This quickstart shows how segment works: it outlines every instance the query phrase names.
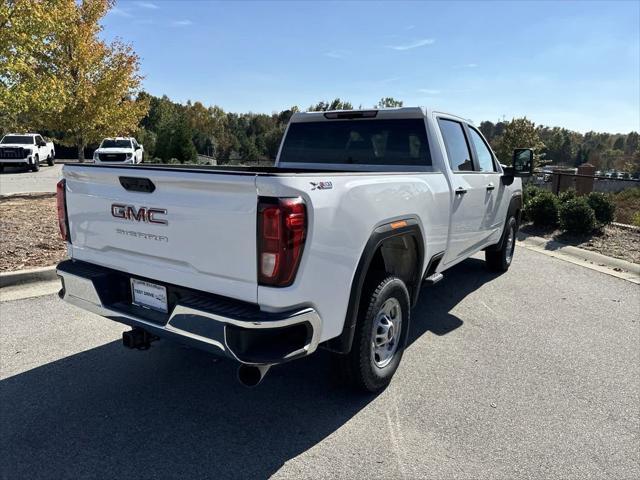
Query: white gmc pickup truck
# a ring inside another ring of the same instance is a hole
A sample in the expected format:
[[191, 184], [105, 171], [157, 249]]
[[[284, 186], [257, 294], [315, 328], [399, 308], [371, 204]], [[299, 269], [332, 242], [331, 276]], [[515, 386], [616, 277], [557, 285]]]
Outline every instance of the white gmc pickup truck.
[[489, 269], [507, 271], [512, 260], [522, 204], [520, 176], [531, 175], [534, 154], [528, 148], [515, 151], [511, 167], [501, 166], [480, 132], [467, 121], [456, 116], [418, 108], [395, 109], [296, 113], [292, 118], [282, 142], [275, 167], [264, 168], [65, 165], [58, 189], [58, 222], [71, 259], [57, 265], [62, 282], [61, 297], [68, 302], [134, 328], [122, 335], [125, 346], [145, 349], [158, 337], [180, 341], [239, 361], [238, 378], [246, 385], [257, 385], [271, 366], [312, 354], [319, 346], [333, 351], [352, 384], [367, 391], [379, 391], [389, 383], [400, 362], [410, 327], [410, 313], [423, 285], [438, 282], [447, 269], [483, 249]]
[[6, 134], [0, 141], [0, 170], [3, 170], [5, 166], [20, 166], [25, 167], [33, 171], [38, 171], [40, 167], [40, 162], [46, 161], [49, 166], [53, 166], [55, 162], [55, 150], [53, 142], [46, 142], [41, 135], [33, 133], [25, 134]]
[[143, 146], [137, 142], [136, 138], [130, 137], [117, 137], [113, 138], [107, 138], [103, 139], [99, 147], [94, 152], [93, 159], [96, 164], [138, 164], [142, 162], [144, 153]]

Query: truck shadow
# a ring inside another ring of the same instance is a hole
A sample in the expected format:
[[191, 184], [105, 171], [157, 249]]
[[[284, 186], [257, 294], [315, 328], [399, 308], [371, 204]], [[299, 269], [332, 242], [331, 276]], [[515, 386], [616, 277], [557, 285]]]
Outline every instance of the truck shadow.
[[[229, 361], [216, 361], [208, 354], [161, 341], [148, 352], [129, 351], [122, 348], [118, 340], [105, 345], [50, 363], [0, 382], [2, 478], [75, 478], [86, 477], [109, 478], [267, 478], [279, 470], [284, 463], [311, 448], [338, 429], [376, 397], [355, 393], [333, 380], [328, 353], [322, 350], [309, 358], [274, 368], [262, 385], [252, 391], [241, 386], [235, 380], [236, 365]], [[494, 277], [485, 270], [484, 262], [472, 259], [454, 268], [440, 284], [422, 292], [422, 298], [414, 312], [410, 343], [427, 331], [442, 336], [463, 324], [449, 312], [462, 298]]]

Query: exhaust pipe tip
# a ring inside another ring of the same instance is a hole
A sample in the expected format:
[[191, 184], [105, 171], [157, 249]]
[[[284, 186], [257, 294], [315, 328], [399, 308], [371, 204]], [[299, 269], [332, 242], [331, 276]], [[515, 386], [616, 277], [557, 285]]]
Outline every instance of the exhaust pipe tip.
[[237, 374], [238, 381], [243, 385], [250, 388], [259, 385], [270, 368], [270, 365], [253, 365], [241, 364], [238, 369]]

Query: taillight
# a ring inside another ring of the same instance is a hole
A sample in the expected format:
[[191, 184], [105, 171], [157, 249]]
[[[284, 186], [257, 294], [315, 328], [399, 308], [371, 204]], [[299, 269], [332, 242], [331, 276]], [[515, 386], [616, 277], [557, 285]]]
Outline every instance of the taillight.
[[259, 197], [258, 204], [258, 272], [259, 284], [264, 285], [282, 287], [290, 285], [294, 281], [297, 269], [300, 262], [305, 241], [307, 224], [305, 203], [299, 198], [285, 198]]
[[66, 181], [63, 179], [57, 183], [56, 194], [58, 223], [59, 227], [61, 236], [64, 241], [70, 242], [67, 217], [66, 204]]

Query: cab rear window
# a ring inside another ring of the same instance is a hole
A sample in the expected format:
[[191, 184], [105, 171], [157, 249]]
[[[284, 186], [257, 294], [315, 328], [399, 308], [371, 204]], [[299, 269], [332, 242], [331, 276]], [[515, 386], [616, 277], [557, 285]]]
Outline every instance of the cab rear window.
[[289, 127], [280, 156], [281, 163], [378, 165], [419, 166], [432, 166], [424, 120], [418, 119], [388, 119], [382, 120], [372, 119], [370, 120], [345, 120], [293, 123]]

